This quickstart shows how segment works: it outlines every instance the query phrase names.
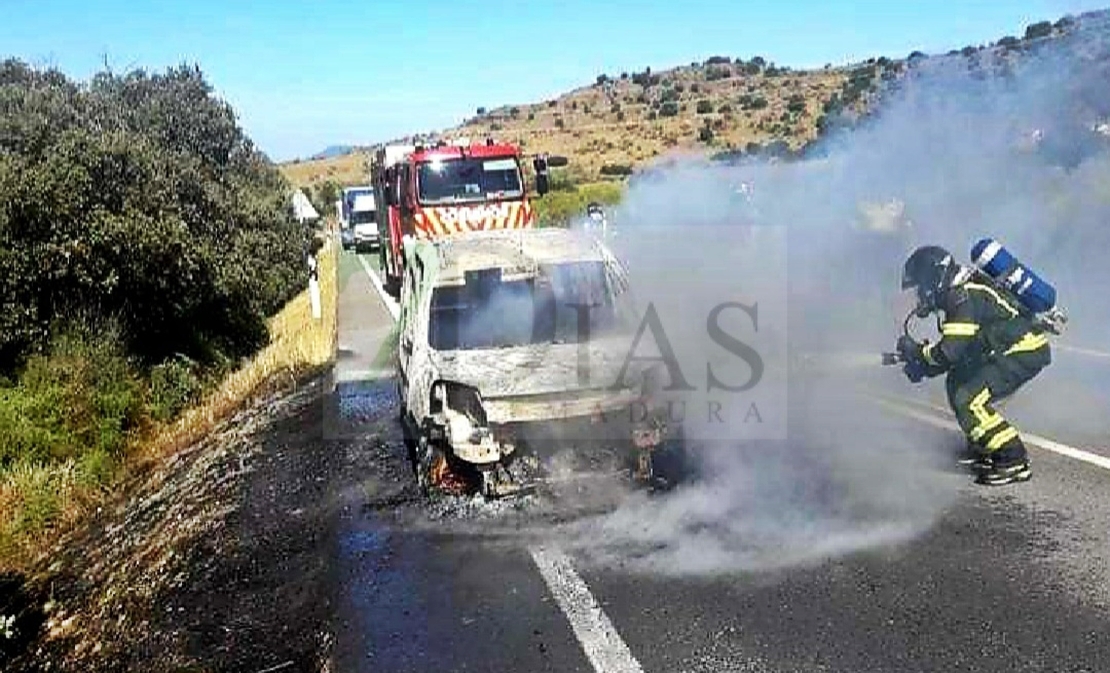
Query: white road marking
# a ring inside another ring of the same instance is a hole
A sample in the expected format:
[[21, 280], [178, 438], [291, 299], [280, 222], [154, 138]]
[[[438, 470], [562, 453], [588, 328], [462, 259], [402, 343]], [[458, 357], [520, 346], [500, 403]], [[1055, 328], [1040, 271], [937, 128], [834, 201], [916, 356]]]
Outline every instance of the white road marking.
[[362, 255], [357, 255], [358, 259], [376, 290], [395, 321], [399, 320], [399, 314], [400, 310], [399, 303], [386, 293], [384, 286], [380, 278]]
[[562, 552], [554, 548], [532, 547], [529, 551], [544, 580], [567, 618], [589, 661], [597, 673], [642, 673], [642, 669], [582, 579], [574, 569], [570, 559]]
[[1074, 353], [1099, 358], [1110, 359], [1110, 353], [1093, 349], [1073, 346], [1062, 344], [1053, 344], [1054, 348], [1064, 352]]
[[[1110, 471], [1110, 458], [1070, 446], [1032, 433], [1022, 432], [1021, 436], [1026, 443], [1054, 453], [1090, 464]], [[869, 394], [875, 402], [902, 414], [942, 428], [960, 430], [956, 422], [940, 418], [934, 413], [927, 413], [911, 408], [910, 403]], [[941, 410], [931, 405], [926, 405], [940, 413]]]
[[[531, 547], [529, 551], [546, 584], [569, 622], [586, 656], [597, 673], [643, 673], [643, 670], [583, 580], [574, 569], [570, 558], [558, 549], [550, 547]], [[399, 319], [399, 306], [386, 292], [378, 275], [363, 257], [359, 255], [359, 260], [381, 298], [395, 320]]]

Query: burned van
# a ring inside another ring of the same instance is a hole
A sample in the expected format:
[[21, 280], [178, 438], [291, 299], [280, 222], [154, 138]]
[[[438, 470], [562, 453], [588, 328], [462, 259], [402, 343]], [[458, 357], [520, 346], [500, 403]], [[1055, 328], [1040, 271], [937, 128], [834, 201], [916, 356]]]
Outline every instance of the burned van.
[[489, 498], [506, 495], [539, 485], [557, 469], [583, 473], [592, 469], [624, 471], [642, 483], [659, 482], [653, 455], [666, 443], [674, 441], [675, 428], [669, 427], [658, 392], [658, 372], [630, 357], [639, 319], [623, 266], [596, 238], [563, 229], [524, 229], [478, 232], [431, 241], [408, 241], [405, 246], [407, 279], [402, 283], [398, 358], [404, 434], [419, 481], [426, 491], [480, 492]]

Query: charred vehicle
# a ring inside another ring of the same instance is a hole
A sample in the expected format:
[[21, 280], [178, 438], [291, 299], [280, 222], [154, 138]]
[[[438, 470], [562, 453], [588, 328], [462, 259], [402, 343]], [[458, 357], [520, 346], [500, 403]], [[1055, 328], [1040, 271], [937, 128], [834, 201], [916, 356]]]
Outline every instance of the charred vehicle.
[[425, 491], [479, 492], [490, 498], [533, 489], [570, 464], [569, 473], [624, 471], [637, 482], [653, 485], [678, 480], [680, 462], [670, 458], [671, 473], [659, 469], [659, 454], [682, 455], [677, 428], [670, 425], [658, 390], [660, 373], [629, 357], [639, 321], [622, 264], [594, 237], [562, 229], [526, 229], [477, 232], [461, 237], [406, 242], [399, 333], [399, 384], [404, 434], [417, 477]]

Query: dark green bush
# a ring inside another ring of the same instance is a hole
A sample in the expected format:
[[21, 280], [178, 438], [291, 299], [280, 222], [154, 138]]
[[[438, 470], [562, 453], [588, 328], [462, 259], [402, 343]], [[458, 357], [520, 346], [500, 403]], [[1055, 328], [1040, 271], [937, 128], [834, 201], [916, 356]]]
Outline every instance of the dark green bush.
[[6, 307], [0, 314], [0, 373], [14, 375], [30, 356], [46, 353], [54, 326], [81, 312], [118, 322], [124, 353], [149, 367], [179, 352], [206, 364], [249, 355], [267, 341], [265, 320], [304, 285], [303, 250], [309, 232], [292, 220], [288, 209], [289, 185], [239, 128], [230, 106], [216, 98], [198, 69], [185, 66], [152, 75], [142, 71], [98, 75], [85, 85], [72, 82], [56, 71], [38, 71], [16, 60], [0, 62], [0, 292]]
[[627, 176], [632, 174], [633, 170], [631, 166], [624, 164], [605, 164], [600, 169], [600, 175], [607, 176]]

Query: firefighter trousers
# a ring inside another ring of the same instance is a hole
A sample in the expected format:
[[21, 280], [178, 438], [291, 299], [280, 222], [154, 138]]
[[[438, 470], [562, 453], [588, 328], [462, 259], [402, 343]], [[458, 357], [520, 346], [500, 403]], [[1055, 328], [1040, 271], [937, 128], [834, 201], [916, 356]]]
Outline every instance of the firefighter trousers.
[[1010, 396], [1038, 374], [1047, 364], [1047, 354], [1024, 353], [1019, 355], [1006, 355], [989, 358], [978, 367], [951, 371], [947, 377], [946, 386], [949, 403], [963, 432], [971, 445], [1000, 463], [1007, 463], [1026, 458], [1026, 449], [1017, 429], [998, 413], [995, 403]]

